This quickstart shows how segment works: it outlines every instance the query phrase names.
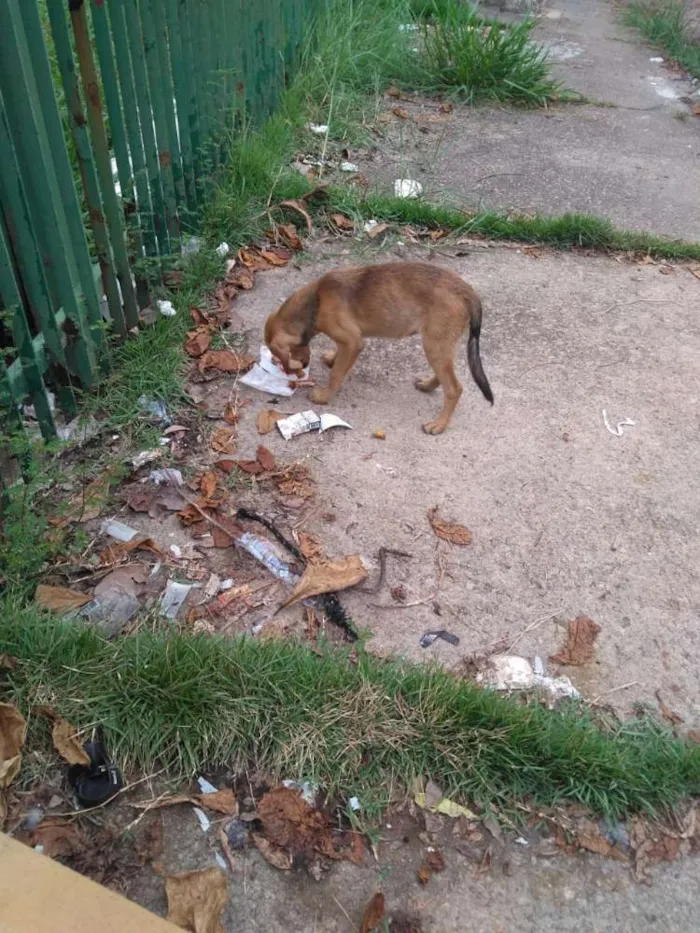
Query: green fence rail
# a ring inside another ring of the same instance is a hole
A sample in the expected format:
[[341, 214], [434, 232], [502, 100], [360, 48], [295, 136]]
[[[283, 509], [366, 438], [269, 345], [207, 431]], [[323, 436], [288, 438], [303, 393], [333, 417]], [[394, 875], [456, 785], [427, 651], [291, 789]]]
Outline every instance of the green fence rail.
[[[108, 335], [125, 338], [139, 328], [140, 310], [148, 301], [147, 278], [158, 277], [162, 259], [179, 251], [182, 235], [196, 230], [200, 210], [227, 148], [223, 144], [243, 114], [261, 119], [271, 112], [291, 72], [311, 16], [324, 0], [0, 0], [0, 397], [0, 434], [23, 422], [23, 407], [31, 405], [44, 438], [56, 436], [55, 403], [68, 418], [76, 412], [75, 390], [88, 388], [100, 376]], [[149, 277], [138, 272], [147, 265]]]

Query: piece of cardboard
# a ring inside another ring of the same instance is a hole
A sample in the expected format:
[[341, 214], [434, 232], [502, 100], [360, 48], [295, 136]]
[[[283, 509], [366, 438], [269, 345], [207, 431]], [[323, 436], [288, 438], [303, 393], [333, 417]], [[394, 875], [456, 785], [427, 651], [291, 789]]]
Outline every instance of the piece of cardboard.
[[179, 928], [124, 898], [0, 832], [0, 933], [107, 933], [182, 933]]

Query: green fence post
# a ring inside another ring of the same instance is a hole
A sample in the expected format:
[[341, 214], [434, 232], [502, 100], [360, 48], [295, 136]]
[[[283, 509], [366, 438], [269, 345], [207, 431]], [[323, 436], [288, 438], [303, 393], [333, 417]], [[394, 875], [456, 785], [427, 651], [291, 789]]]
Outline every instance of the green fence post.
[[120, 283], [127, 328], [137, 327], [139, 323], [139, 311], [127, 253], [125, 236], [111, 168], [111, 163], [98, 81], [84, 6], [84, 0], [70, 0], [70, 13], [79, 67], [84, 91], [96, 165], [101, 188], [102, 200], [110, 231], [117, 276]]
[[165, 0], [168, 32], [168, 45], [177, 109], [177, 123], [187, 208], [191, 214], [197, 210], [197, 198], [193, 158], [187, 77], [177, 0]]
[[156, 256], [158, 252], [144, 148], [142, 138], [131, 57], [124, 16], [123, 0], [110, 0], [107, 7], [114, 46], [116, 66], [128, 139], [128, 145], [136, 191], [138, 213], [146, 255], [151, 257]]
[[204, 177], [201, 146], [202, 142], [202, 113], [201, 100], [198, 94], [199, 80], [199, 73], [195, 57], [196, 49], [193, 43], [192, 16], [187, 0], [169, 0], [177, 3], [177, 10], [182, 50], [182, 54], [186, 85], [186, 112], [189, 128], [192, 149], [193, 169], [197, 199], [199, 200], [203, 193]]
[[144, 52], [158, 150], [158, 158], [163, 187], [166, 223], [171, 242], [171, 249], [175, 247], [172, 240], [179, 241], [180, 233], [173, 167], [173, 152], [170, 147], [163, 97], [163, 81], [161, 75], [155, 28], [150, 0], [140, 0], [140, 12]]
[[21, 293], [12, 270], [12, 261], [8, 242], [2, 224], [0, 224], [0, 299], [4, 307], [11, 315], [11, 327], [15, 348], [22, 366], [24, 377], [35, 411], [42, 435], [47, 438], [55, 436], [55, 425], [48, 398], [36, 357], [32, 337], [22, 305]]
[[[154, 212], [155, 228], [162, 256], [170, 252], [170, 228], [165, 203], [165, 193], [154, 126], [154, 113], [144, 55], [144, 42], [137, 0], [119, 0], [123, 5], [123, 13], [126, 26], [133, 70], [143, 144]], [[178, 236], [176, 227], [174, 236]]]
[[[92, 337], [89, 333], [84, 297], [76, 286], [77, 277], [74, 249], [86, 248], [84, 233], [79, 242], [74, 242], [69, 233], [54, 171], [53, 154], [57, 148], [66, 151], [62, 131], [59, 138], [49, 137], [42, 116], [36, 87], [32, 78], [24, 32], [16, 0], [4, 0], [0, 5], [0, 86], [14, 145], [23, 171], [30, 174], [31, 184], [25, 185], [31, 211], [33, 228], [38, 234], [43, 262], [52, 275], [61, 305], [67, 318], [63, 328], [68, 340], [66, 358], [74, 373], [87, 385], [93, 381], [96, 371], [96, 363]], [[42, 166], [42, 171], [31, 171], [36, 164]]]
[[174, 87], [171, 73], [168, 46], [169, 40], [166, 15], [163, 0], [144, 0], [149, 7], [154, 28], [157, 59], [160, 78], [161, 98], [163, 106], [166, 131], [171, 160], [175, 192], [178, 209], [186, 208], [186, 196], [180, 146], [180, 135], [176, 110], [177, 102], [174, 96]]
[[118, 333], [127, 334], [120, 295], [112, 263], [108, 233], [102, 208], [98, 181], [92, 154], [75, 68], [65, 13], [60, 3], [48, 2], [48, 11], [52, 34], [69, 114], [70, 125], [80, 169], [90, 224], [93, 234], [96, 252], [111, 318]]

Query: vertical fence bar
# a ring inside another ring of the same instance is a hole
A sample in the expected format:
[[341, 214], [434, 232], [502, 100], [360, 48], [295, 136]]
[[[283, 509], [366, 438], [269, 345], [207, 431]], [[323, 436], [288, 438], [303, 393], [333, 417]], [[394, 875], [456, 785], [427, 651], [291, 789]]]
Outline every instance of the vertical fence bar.
[[123, 0], [110, 0], [107, 7], [114, 46], [116, 66], [124, 113], [132, 171], [135, 184], [138, 215], [146, 256], [154, 256], [158, 253], [151, 200], [138, 109], [129, 45], [124, 17]]
[[211, 147], [213, 120], [213, 112], [210, 82], [211, 76], [210, 68], [209, 29], [207, 10], [208, 0], [194, 0], [196, 13], [197, 33], [197, 52], [200, 64], [200, 76], [201, 112], [203, 116], [203, 133], [201, 142], [202, 146], [206, 174], [210, 175], [213, 169]]
[[94, 43], [102, 81], [102, 87], [109, 123], [109, 136], [116, 161], [122, 199], [124, 203], [125, 213], [128, 217], [133, 206], [133, 177], [127, 141], [126, 129], [122, 111], [108, 22], [103, 0], [91, 0], [91, 17], [94, 35]]
[[197, 197], [194, 171], [186, 69], [177, 0], [165, 0], [168, 31], [168, 45], [177, 109], [177, 121], [187, 210], [193, 214], [197, 208]]
[[122, 305], [110, 251], [108, 232], [102, 208], [98, 181], [87, 129], [87, 121], [83, 111], [65, 14], [60, 3], [49, 2], [48, 11], [52, 34], [69, 114], [70, 126], [78, 159], [90, 224], [93, 233], [94, 243], [110, 314], [118, 333], [126, 333]]
[[180, 145], [180, 135], [174, 86], [171, 71], [168, 45], [170, 41], [167, 25], [164, 0], [147, 0], [150, 4], [155, 31], [156, 48], [161, 84], [161, 90], [169, 150], [171, 154], [173, 177], [177, 204], [179, 210], [186, 207], [186, 197]]
[[153, 116], [163, 190], [166, 222], [172, 249], [174, 240], [179, 240], [180, 235], [173, 167], [173, 154], [170, 148], [165, 113], [165, 105], [162, 95], [163, 83], [161, 79], [155, 27], [152, 12], [152, 0], [141, 0], [139, 8], [141, 20], [143, 44]]
[[15, 255], [27, 298], [28, 309], [37, 330], [44, 334], [47, 346], [54, 361], [65, 367], [67, 363], [64, 351], [64, 338], [55, 320], [50, 288], [46, 277], [41, 248], [35, 236], [22, 178], [17, 164], [4, 108], [0, 105], [0, 200], [12, 251]]
[[120, 284], [127, 328], [137, 327], [139, 322], [138, 306], [130, 269], [121, 214], [115, 190], [97, 75], [92, 50], [83, 0], [71, 0], [70, 12], [78, 61], [86, 102], [88, 121], [90, 128], [98, 176], [102, 192], [102, 201], [109, 228], [117, 276]]
[[196, 65], [189, 0], [168, 0], [177, 4], [177, 12], [180, 31], [182, 54], [186, 85], [186, 112], [190, 135], [196, 196], [199, 201], [203, 191], [204, 175], [202, 162], [201, 141], [201, 101], [198, 95], [198, 70]]
[[21, 363], [25, 381], [34, 405], [36, 416], [43, 436], [49, 438], [55, 436], [55, 425], [45, 386], [38, 366], [31, 334], [22, 304], [21, 294], [14, 275], [10, 248], [2, 224], [0, 224], [0, 298], [5, 309], [11, 312], [11, 327], [14, 345]]
[[98, 348], [103, 338], [99, 301], [92, 270], [92, 265], [86, 241], [79, 200], [65, 143], [63, 126], [58, 109], [50, 64], [37, 3], [20, 3], [31, 69], [36, 84], [44, 124], [51, 151], [53, 164], [68, 232], [73, 249], [78, 279], [89, 322], [92, 326], [90, 337]]
[[140, 21], [140, 14], [137, 0], [118, 0], [123, 6], [123, 13], [127, 31], [133, 69], [140, 123], [154, 214], [155, 231], [159, 242], [161, 255], [170, 253], [170, 231], [165, 204], [165, 194], [160, 169], [151, 98], [147, 72], [144, 57], [144, 41]]
[[35, 231], [39, 231], [42, 258], [55, 283], [59, 302], [67, 317], [64, 331], [69, 338], [66, 355], [70, 370], [88, 385], [92, 382], [96, 372], [96, 363], [92, 340], [89, 334], [84, 300], [75, 285], [77, 278], [74, 249], [86, 248], [84, 234], [78, 243], [73, 242], [68, 231], [53, 168], [52, 147], [65, 147], [62, 132], [60, 139], [48, 140], [30, 70], [24, 32], [15, 0], [0, 4], [0, 85], [19, 162], [28, 173], [34, 165], [41, 164], [45, 170], [31, 173], [31, 185], [26, 186]]

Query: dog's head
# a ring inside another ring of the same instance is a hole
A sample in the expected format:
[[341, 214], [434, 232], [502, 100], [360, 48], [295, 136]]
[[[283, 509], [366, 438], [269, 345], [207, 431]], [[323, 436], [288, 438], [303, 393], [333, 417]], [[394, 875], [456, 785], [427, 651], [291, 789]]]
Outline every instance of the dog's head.
[[279, 363], [287, 374], [292, 374], [300, 372], [310, 364], [310, 351], [308, 343], [304, 343], [301, 336], [289, 332], [282, 328], [278, 313], [270, 315], [266, 323], [264, 336], [265, 342], [272, 355], [275, 362]]

